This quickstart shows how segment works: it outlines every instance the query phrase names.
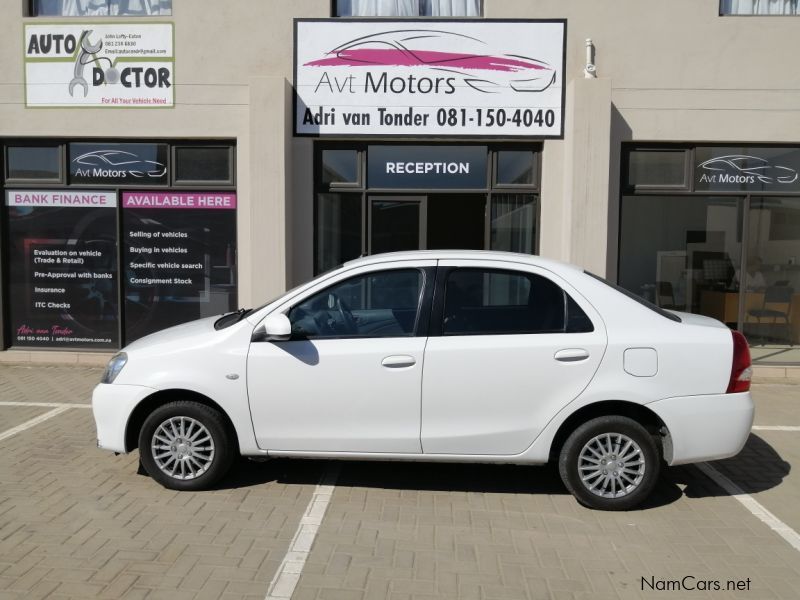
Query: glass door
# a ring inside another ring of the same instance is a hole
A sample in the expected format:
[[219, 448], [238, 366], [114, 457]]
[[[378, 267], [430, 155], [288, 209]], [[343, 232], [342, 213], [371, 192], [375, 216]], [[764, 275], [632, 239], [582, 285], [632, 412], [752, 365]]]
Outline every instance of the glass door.
[[761, 363], [774, 362], [778, 363], [795, 362], [800, 358], [800, 351], [792, 347], [800, 342], [800, 197], [751, 197], [746, 223], [747, 235], [747, 250], [745, 274], [741, 278], [743, 295], [741, 317], [744, 333], [750, 343], [753, 359]]
[[369, 221], [368, 228], [369, 254], [398, 251], [426, 249], [426, 208], [427, 200], [426, 196], [369, 196], [368, 201], [368, 217]]

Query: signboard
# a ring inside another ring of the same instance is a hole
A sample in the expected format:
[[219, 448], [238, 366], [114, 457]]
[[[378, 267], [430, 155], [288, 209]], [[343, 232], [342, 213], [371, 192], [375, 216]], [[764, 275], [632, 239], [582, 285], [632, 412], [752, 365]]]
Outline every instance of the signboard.
[[487, 170], [488, 150], [487, 146], [427, 146], [369, 145], [368, 150], [368, 187], [373, 188], [432, 189], [485, 189], [487, 185]]
[[115, 184], [164, 185], [168, 184], [167, 162], [168, 148], [166, 144], [129, 143], [122, 144], [107, 143], [69, 143], [69, 160], [70, 184], [97, 184], [104, 185]]
[[123, 259], [126, 341], [130, 342], [149, 333], [184, 322], [236, 309], [236, 218], [237, 196], [232, 192], [162, 192], [142, 191], [122, 193], [122, 217], [124, 245]]
[[39, 22], [24, 25], [24, 39], [26, 107], [137, 107], [160, 108], [174, 106], [174, 58], [173, 27], [172, 23], [139, 23], [121, 22], [108, 23]]
[[12, 345], [23, 347], [57, 347], [111, 349], [119, 346], [118, 326], [116, 193], [107, 191], [71, 190], [8, 190], [6, 194], [9, 237], [9, 311]]
[[402, 20], [336, 19], [314, 20], [296, 19], [295, 24], [295, 134], [300, 135], [338, 135], [423, 136], [563, 137], [563, 120], [566, 20]]
[[696, 147], [695, 154], [694, 185], [696, 191], [748, 191], [795, 192], [800, 191], [800, 149], [775, 147], [718, 147]]

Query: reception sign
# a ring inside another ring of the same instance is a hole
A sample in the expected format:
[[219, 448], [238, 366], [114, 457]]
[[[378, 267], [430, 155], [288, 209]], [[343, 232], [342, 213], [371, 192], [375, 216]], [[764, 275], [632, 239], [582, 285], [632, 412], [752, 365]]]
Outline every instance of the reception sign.
[[444, 136], [559, 137], [563, 135], [564, 80], [566, 20], [539, 21], [459, 20], [300, 20], [295, 20], [295, 134], [316, 135]]
[[169, 23], [82, 23], [63, 22], [26, 24], [24, 28], [24, 42], [26, 107], [145, 107], [149, 108], [170, 107], [174, 105], [174, 58], [173, 25]]

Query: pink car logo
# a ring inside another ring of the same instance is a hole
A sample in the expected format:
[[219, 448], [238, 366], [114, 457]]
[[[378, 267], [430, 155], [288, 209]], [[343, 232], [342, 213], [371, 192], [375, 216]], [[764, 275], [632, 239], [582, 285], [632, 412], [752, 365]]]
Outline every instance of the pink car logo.
[[551, 64], [532, 58], [509, 54], [493, 55], [486, 52], [486, 43], [469, 36], [442, 31], [420, 30], [400, 30], [379, 33], [351, 40], [328, 52], [326, 57], [306, 63], [304, 66], [328, 67], [365, 67], [384, 66], [421, 67], [458, 75], [470, 87], [483, 93], [494, 93], [508, 87], [519, 92], [542, 92], [555, 83], [556, 71]]

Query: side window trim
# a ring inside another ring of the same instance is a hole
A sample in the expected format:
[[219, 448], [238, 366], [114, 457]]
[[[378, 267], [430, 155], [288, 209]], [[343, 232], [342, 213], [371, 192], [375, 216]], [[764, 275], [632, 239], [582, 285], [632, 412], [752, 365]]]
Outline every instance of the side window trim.
[[[338, 280], [299, 298], [295, 299], [287, 305], [281, 307], [277, 310], [288, 316], [298, 306], [314, 297], [355, 278], [372, 276], [378, 274], [392, 271], [415, 270], [421, 273], [422, 278], [420, 291], [417, 302], [417, 311], [412, 334], [402, 337], [427, 337], [427, 331], [430, 320], [430, 310], [433, 294], [433, 284], [435, 280], [436, 272], [436, 266], [400, 265], [391, 268], [386, 268], [358, 273]], [[340, 340], [379, 339], [384, 336], [359, 335], [353, 336], [348, 335], [336, 336], [311, 336], [297, 337], [293, 335], [289, 341]]]

